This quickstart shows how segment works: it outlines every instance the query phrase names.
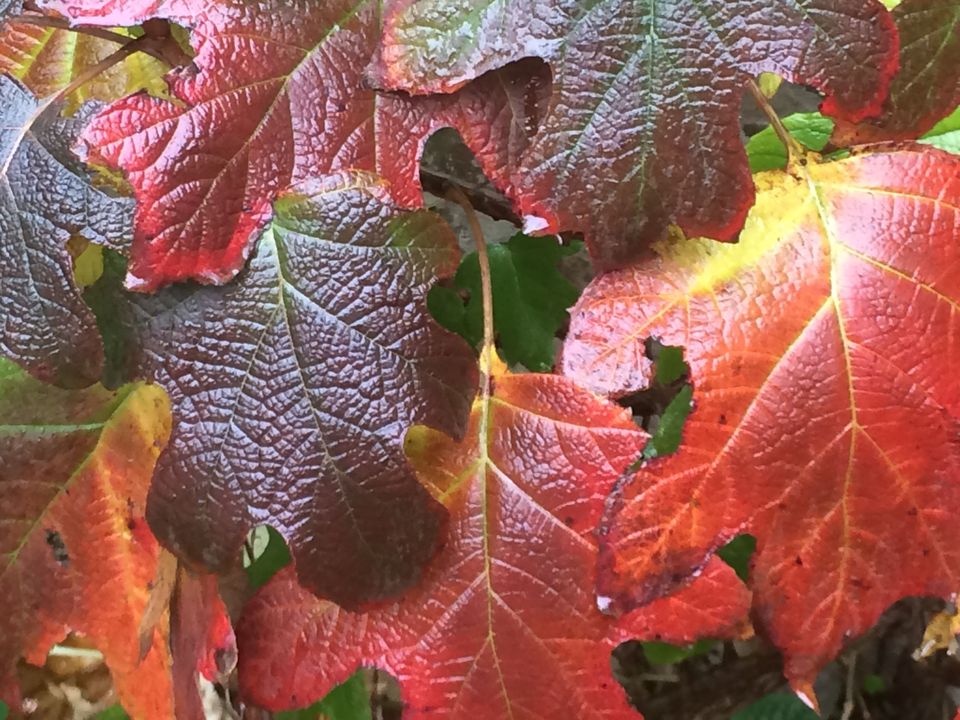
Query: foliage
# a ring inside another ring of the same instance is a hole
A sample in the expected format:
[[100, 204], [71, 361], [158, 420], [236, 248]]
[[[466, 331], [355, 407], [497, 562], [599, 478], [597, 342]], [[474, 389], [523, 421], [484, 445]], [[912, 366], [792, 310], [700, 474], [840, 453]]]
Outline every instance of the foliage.
[[820, 716], [803, 703], [796, 695], [788, 693], [776, 693], [767, 696], [745, 709], [735, 714], [731, 720], [814, 720]]
[[[674, 663], [709, 651], [719, 638], [761, 634], [783, 651], [792, 689], [813, 701], [814, 675], [903, 595], [952, 595], [960, 585], [955, 522], [960, 480], [957, 308], [960, 296], [960, 120], [960, 0], [904, 0], [889, 12], [873, 0], [667, 0], [654, 4], [583, 0], [0, 0], [0, 589], [6, 614], [0, 620], [0, 715], [21, 708], [16, 661], [38, 662], [68, 631], [82, 634], [103, 653], [122, 704], [134, 719], [201, 718], [197, 679], [240, 687], [243, 702], [301, 717], [370, 718], [369, 694], [359, 667], [379, 666], [398, 677], [408, 718], [635, 717], [609, 666], [612, 648], [637, 638], [652, 663]], [[429, 163], [424, 178], [523, 226], [524, 232], [461, 257], [455, 232], [424, 206], [419, 163], [428, 136], [446, 126], [458, 131], [493, 188]], [[823, 92], [821, 111], [776, 119], [767, 100], [786, 79]], [[560, 267], [580, 246], [570, 233], [581, 233], [598, 274], [581, 296]], [[796, 694], [777, 693], [736, 718], [809, 716]], [[759, 102], [772, 124], [742, 144], [739, 119], [744, 94]]]

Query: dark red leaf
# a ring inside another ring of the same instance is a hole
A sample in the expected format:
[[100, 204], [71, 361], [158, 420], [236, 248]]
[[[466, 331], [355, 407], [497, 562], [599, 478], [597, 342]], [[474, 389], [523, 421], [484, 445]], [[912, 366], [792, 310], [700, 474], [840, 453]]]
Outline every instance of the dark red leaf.
[[823, 111], [855, 121], [879, 111], [897, 62], [897, 36], [890, 16], [876, 0], [711, 0], [697, 3], [669, 0], [651, 5], [615, 0], [599, 2], [506, 0], [502, 1], [392, 0], [387, 7], [381, 53], [371, 71], [379, 85], [420, 93], [453, 91], [470, 79], [520, 57], [538, 56], [550, 62], [554, 73], [553, 98], [544, 125], [519, 167], [517, 199], [531, 231], [583, 230], [594, 258], [604, 267], [623, 265], [676, 222], [689, 236], [704, 235], [726, 240], [737, 236], [755, 194], [741, 140], [739, 117], [745, 82], [762, 71], [776, 72], [793, 82], [811, 85], [826, 94]]
[[282, 196], [250, 264], [234, 284], [221, 288], [176, 287], [155, 296], [133, 295], [133, 329], [139, 346], [135, 372], [161, 384], [172, 397], [175, 423], [170, 448], [160, 459], [148, 506], [148, 519], [161, 542], [192, 563], [223, 572], [237, 559], [245, 534], [256, 525], [269, 523], [287, 538], [304, 584], [347, 605], [391, 595], [415, 581], [424, 562], [432, 555], [442, 512], [419, 485], [403, 458], [402, 441], [409, 424], [422, 423], [461, 435], [476, 382], [476, 362], [468, 345], [435, 325], [426, 308], [425, 294], [439, 277], [453, 273], [459, 256], [452, 230], [436, 216], [426, 211], [402, 213], [390, 199], [384, 185], [365, 174], [344, 174], [300, 186]]
[[91, 186], [84, 171], [68, 149], [86, 117], [60, 118], [58, 105], [42, 108], [28, 91], [13, 79], [0, 75], [0, 352], [42, 379], [73, 387], [89, 385], [99, 378], [104, 353], [95, 321], [74, 283], [72, 261], [65, 244], [73, 236], [104, 244], [123, 242], [129, 232], [133, 208], [131, 201], [112, 198]]
[[894, 78], [880, 116], [855, 123], [838, 121], [832, 140], [839, 145], [893, 139], [913, 139], [921, 136], [960, 104], [960, 0], [905, 0], [892, 11], [900, 36], [900, 70]]

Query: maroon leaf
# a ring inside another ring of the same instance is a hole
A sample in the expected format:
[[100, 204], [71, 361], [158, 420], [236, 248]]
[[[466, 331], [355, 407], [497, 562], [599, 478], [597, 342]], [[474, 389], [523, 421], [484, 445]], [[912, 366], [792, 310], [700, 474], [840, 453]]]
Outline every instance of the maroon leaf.
[[420, 567], [432, 554], [442, 511], [416, 481], [403, 456], [402, 441], [408, 425], [420, 422], [456, 434], [462, 434], [476, 382], [475, 359], [466, 344], [437, 326], [426, 309], [425, 294], [438, 277], [454, 272], [459, 254], [450, 228], [430, 212], [401, 213], [382, 184], [365, 174], [345, 174], [301, 186], [283, 196], [249, 266], [232, 285], [221, 288], [176, 287], [153, 296], [133, 295], [133, 328], [139, 343], [136, 371], [159, 382], [172, 397], [175, 424], [170, 446], [160, 459], [148, 506], [148, 518], [160, 541], [189, 561], [221, 572], [235, 560], [248, 529], [265, 522], [274, 526], [289, 542], [304, 584], [347, 605], [391, 595], [417, 579]]
[[382, 86], [419, 93], [452, 91], [479, 74], [521, 57], [538, 56], [550, 62], [554, 73], [553, 96], [545, 124], [521, 163], [516, 198], [531, 230], [585, 232], [594, 258], [604, 267], [617, 266], [635, 257], [649, 241], [663, 237], [668, 223], [678, 223], [687, 234], [732, 239], [738, 234], [755, 193], [740, 137], [739, 114], [745, 82], [762, 71], [774, 71], [794, 82], [812, 85], [827, 95], [823, 111], [855, 121], [878, 111], [897, 63], [896, 33], [889, 15], [876, 0], [710, 0], [700, 3], [672, 0], [649, 6], [618, 0], [589, 3], [565, 0], [532, 3], [527, 0], [394, 0], [388, 4], [381, 53], [371, 72]]
[[71, 387], [90, 385], [98, 379], [104, 354], [96, 323], [74, 284], [72, 261], [65, 245], [73, 235], [104, 244], [122, 242], [128, 234], [133, 210], [131, 201], [109, 197], [91, 186], [83, 170], [68, 148], [89, 112], [70, 119], [60, 118], [58, 105], [42, 108], [28, 91], [13, 79], [0, 75], [0, 352], [24, 367], [38, 378]]

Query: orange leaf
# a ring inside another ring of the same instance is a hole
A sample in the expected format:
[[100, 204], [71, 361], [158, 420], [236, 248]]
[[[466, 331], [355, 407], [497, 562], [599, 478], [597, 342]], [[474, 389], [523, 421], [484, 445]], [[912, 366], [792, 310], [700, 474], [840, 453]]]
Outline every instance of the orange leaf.
[[759, 539], [753, 579], [759, 620], [785, 653], [787, 674], [799, 686], [835, 655], [847, 639], [868, 629], [890, 603], [909, 594], [950, 595], [960, 581], [960, 546], [955, 515], [960, 499], [960, 384], [955, 373], [960, 353], [960, 157], [910, 147], [803, 166], [795, 176], [777, 172], [758, 175], [759, 198], [737, 246], [692, 239], [663, 249], [657, 259], [596, 279], [574, 310], [562, 361], [564, 373], [597, 391], [620, 396], [646, 386], [650, 372], [642, 347], [648, 335], [687, 349], [696, 406], [687, 424], [681, 452], [645, 468], [619, 491], [605, 527], [598, 586], [614, 607], [625, 611], [673, 589], [731, 536], [747, 530]]
[[156, 569], [159, 547], [143, 518], [145, 498], [156, 459], [170, 432], [170, 413], [166, 396], [157, 386], [133, 385], [113, 393], [99, 386], [77, 391], [65, 391], [41, 384], [10, 364], [0, 360], [0, 594], [5, 608], [0, 616], [0, 696], [17, 707], [16, 662], [22, 656], [34, 664], [42, 664], [50, 647], [71, 632], [82, 634], [101, 651], [113, 675], [119, 697], [132, 716], [149, 720], [172, 718], [172, 698], [165, 641], [156, 642], [143, 663], [139, 663], [138, 628]]
[[360, 665], [378, 665], [399, 677], [410, 718], [636, 718], [610, 671], [610, 651], [621, 641], [640, 633], [680, 642], [739, 630], [750, 598], [730, 568], [716, 561], [697, 585], [617, 622], [599, 612], [593, 592], [597, 525], [605, 498], [619, 474], [638, 457], [648, 438], [626, 411], [555, 375], [511, 375], [497, 360], [492, 397], [476, 399], [465, 441], [458, 443], [441, 433], [418, 426], [407, 434], [407, 452], [422, 482], [451, 513], [445, 547], [427, 570], [423, 582], [398, 603], [363, 613], [350, 613], [297, 587], [294, 570], [284, 570], [249, 603], [238, 628], [241, 688], [248, 699], [272, 709], [307, 705], [347, 678]]

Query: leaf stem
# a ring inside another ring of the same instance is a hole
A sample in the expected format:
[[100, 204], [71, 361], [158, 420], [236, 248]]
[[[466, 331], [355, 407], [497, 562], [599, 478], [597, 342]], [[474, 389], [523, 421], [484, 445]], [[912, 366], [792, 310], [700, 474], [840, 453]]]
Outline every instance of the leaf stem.
[[88, 68], [75, 78], [65, 87], [42, 103], [40, 110], [41, 111], [50, 105], [63, 99], [85, 84], [124, 60], [131, 55], [141, 51], [145, 52], [156, 43], [153, 39], [147, 36], [141, 36], [140, 38], [132, 39], [98, 63]]
[[449, 198], [459, 204], [463, 209], [476, 244], [480, 270], [483, 311], [483, 324], [484, 334], [481, 355], [482, 385], [481, 390], [484, 397], [489, 394], [490, 372], [490, 363], [494, 350], [494, 321], [491, 274], [487, 247], [479, 219], [471, 203], [463, 191], [455, 185], [451, 185], [447, 193]]
[[[8, 18], [7, 23], [12, 24], [25, 24], [39, 27], [69, 31], [94, 37], [121, 45], [127, 44], [132, 38], [105, 28], [79, 25], [74, 27], [66, 19], [30, 14], [22, 14]], [[166, 64], [166, 59], [160, 50], [154, 47], [144, 46], [141, 51]]]
[[750, 78], [747, 84], [754, 99], [761, 110], [767, 117], [774, 132], [786, 148], [788, 156], [788, 165], [801, 160], [806, 154], [805, 150], [793, 137], [785, 126], [768, 99], [764, 94], [755, 80]]

